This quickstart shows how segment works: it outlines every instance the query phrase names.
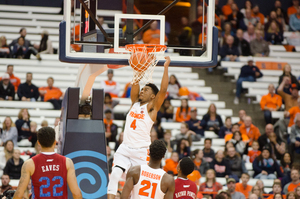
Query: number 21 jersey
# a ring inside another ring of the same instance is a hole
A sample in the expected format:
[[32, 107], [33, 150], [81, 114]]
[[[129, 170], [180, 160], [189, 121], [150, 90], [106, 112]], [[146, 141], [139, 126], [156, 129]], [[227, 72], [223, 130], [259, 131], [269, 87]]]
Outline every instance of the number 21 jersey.
[[126, 122], [125, 126], [124, 133], [123, 143], [128, 146], [132, 148], [141, 148], [148, 147], [151, 143], [150, 132], [154, 122], [153, 122], [148, 113], [147, 106], [147, 104], [140, 106], [140, 102], [135, 102], [126, 117]]
[[66, 157], [60, 155], [55, 153], [42, 153], [33, 157], [32, 159], [35, 165], [35, 169], [34, 173], [31, 177], [32, 183], [32, 198], [35, 199], [53, 198], [56, 199], [68, 199], [67, 179]]

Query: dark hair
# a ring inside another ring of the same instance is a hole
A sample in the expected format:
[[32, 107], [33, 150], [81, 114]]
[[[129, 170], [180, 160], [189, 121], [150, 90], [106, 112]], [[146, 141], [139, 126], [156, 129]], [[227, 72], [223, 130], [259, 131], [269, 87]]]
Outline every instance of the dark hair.
[[[182, 141], [184, 140], [189, 141], [187, 139], [183, 138], [179, 140], [178, 140], [177, 144], [176, 151], [178, 154], [181, 154], [181, 150], [180, 146]], [[185, 146], [186, 147], [182, 150], [187, 153], [188, 151], [187, 147]]]
[[27, 72], [26, 75], [31, 74], [32, 76], [32, 72]]
[[144, 86], [146, 86], [150, 87], [155, 95], [156, 96], [159, 91], [159, 90], [155, 84], [149, 83]]
[[50, 37], [46, 34], [45, 33], [40, 42], [40, 46], [38, 50], [38, 52], [39, 52], [43, 51], [47, 49], [47, 45], [48, 37]]
[[11, 64], [10, 64], [6, 66], [8, 67], [6, 68], [13, 67], [15, 66]]
[[192, 160], [188, 157], [185, 157], [181, 159], [180, 163], [179, 167], [180, 165], [180, 169], [183, 175], [187, 176], [188, 175], [194, 171], [194, 168], [195, 166]]
[[24, 27], [20, 29], [19, 33], [20, 33], [25, 29], [27, 28]]
[[273, 159], [271, 152], [271, 149], [267, 146], [263, 147], [263, 149], [261, 150], [261, 154], [257, 157], [257, 159], [260, 163], [263, 159], [262, 154], [264, 150], [267, 150], [269, 153], [269, 158], [272, 158], [276, 164], [277, 162], [277, 161]]
[[167, 148], [166, 150], [166, 146], [165, 143], [161, 140], [154, 140], [151, 144], [149, 148], [150, 148], [150, 158], [159, 161], [157, 160], [161, 160], [165, 155]]
[[210, 138], [205, 138], [204, 143], [207, 141], [211, 141], [209, 142], [212, 143], [212, 139]]
[[3, 173], [2, 177], [1, 175], [1, 180], [3, 176], [8, 176], [10, 178], [9, 174], [5, 173]]
[[221, 194], [217, 194], [215, 197], [215, 199], [226, 199], [226, 197], [225, 196]]
[[[181, 86], [177, 78], [173, 73], [171, 76], [170, 74], [170, 78], [172, 75], [175, 79], [175, 84], [177, 84], [180, 89], [181, 87]], [[170, 81], [169, 82], [170, 84]]]
[[111, 100], [112, 98], [110, 93], [105, 93], [105, 96], [103, 97], [109, 97]]
[[274, 182], [272, 187], [273, 189], [275, 185], [279, 185], [281, 188], [281, 183], [277, 182]]
[[291, 166], [293, 163], [293, 159], [291, 154], [287, 152], [285, 152], [282, 156], [282, 157], [280, 162], [283, 168], [285, 168], [287, 165], [288, 164], [284, 162], [284, 158], [285, 154], [289, 154], [291, 162], [290, 162], [288, 166], [289, 166], [290, 169], [291, 167]]
[[251, 3], [251, 7], [252, 9], [252, 5], [253, 5], [251, 1], [250, 0], [246, 0], [244, 6], [246, 9], [246, 2], [250, 2]]
[[240, 140], [242, 140], [242, 135], [240, 131], [237, 131], [233, 133], [233, 135], [232, 139], [236, 139], [234, 138], [236, 133], [238, 133], [240, 136]]
[[229, 119], [231, 119], [231, 117], [226, 117], [225, 120], [226, 121]]
[[192, 159], [194, 160], [195, 159], [197, 154], [199, 153], [200, 149], [194, 149], [196, 150], [192, 151]]
[[[186, 100], [187, 104], [186, 110], [186, 114], [188, 114], [189, 110], [188, 99], [183, 99], [180, 101], [185, 100]], [[180, 114], [183, 110], [183, 108], [181, 104], [180, 109]]]
[[39, 129], [37, 133], [37, 139], [42, 147], [48, 148], [52, 146], [55, 141], [55, 132], [53, 128], [49, 127], [43, 127]]

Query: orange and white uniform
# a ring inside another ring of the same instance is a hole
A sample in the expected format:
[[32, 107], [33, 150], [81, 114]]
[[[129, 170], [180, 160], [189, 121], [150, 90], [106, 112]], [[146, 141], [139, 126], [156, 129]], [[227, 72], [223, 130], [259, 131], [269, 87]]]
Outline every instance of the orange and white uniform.
[[114, 166], [119, 166], [123, 168], [127, 171], [132, 166], [147, 164], [149, 160], [148, 151], [149, 153], [149, 146], [151, 143], [150, 132], [154, 122], [153, 122], [148, 113], [147, 104], [140, 106], [140, 102], [134, 103], [126, 117], [126, 121], [125, 125], [123, 141], [116, 152], [114, 156]]
[[161, 187], [161, 183], [163, 176], [166, 172], [164, 170], [160, 169], [154, 169], [150, 167], [147, 165], [141, 165], [140, 168], [140, 175], [138, 183], [134, 186], [131, 197], [131, 199], [149, 199], [147, 198], [163, 199], [165, 194], [165, 193], [162, 192]]
[[118, 97], [120, 90], [120, 86], [118, 82], [114, 81], [104, 80], [106, 81], [101, 81], [101, 88], [103, 88], [105, 93], [109, 93], [110, 94], [112, 98], [114, 98]]

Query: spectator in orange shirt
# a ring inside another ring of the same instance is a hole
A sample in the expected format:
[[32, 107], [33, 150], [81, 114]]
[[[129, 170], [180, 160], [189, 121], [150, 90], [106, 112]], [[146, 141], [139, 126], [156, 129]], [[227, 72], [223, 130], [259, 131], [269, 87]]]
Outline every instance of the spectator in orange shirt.
[[178, 174], [177, 167], [179, 159], [178, 153], [176, 152], [172, 152], [171, 158], [167, 159], [166, 159], [165, 163], [166, 163], [164, 167], [163, 166], [164, 171], [165, 171], [170, 174], [175, 175], [177, 175]]
[[226, 18], [227, 20], [227, 18], [232, 12], [232, 11], [231, 7], [234, 2], [234, 0], [228, 0], [226, 6], [225, 4], [222, 8], [222, 11]]
[[[239, 131], [240, 127], [237, 123], [236, 123], [232, 125], [231, 133], [232, 131], [232, 133], [225, 135], [224, 140], [225, 138], [225, 143], [229, 141], [233, 138], [233, 133], [237, 131]], [[249, 141], [249, 139], [247, 135], [246, 134], [242, 134], [242, 141], [247, 142]]]
[[300, 187], [300, 179], [299, 179], [300, 177], [299, 170], [295, 169], [292, 169], [291, 171], [291, 175], [290, 173], [292, 181], [284, 186], [283, 192], [286, 194], [289, 192], [293, 192], [297, 190], [296, 189], [299, 185]]
[[248, 154], [249, 160], [252, 164], [256, 157], [258, 157], [261, 153], [262, 152], [257, 149], [259, 149], [259, 145], [258, 141], [253, 141], [252, 144], [252, 150], [248, 151]]
[[[274, 183], [272, 187], [272, 192], [269, 193], [274, 195], [270, 195], [267, 199], [276, 199], [275, 196], [277, 194], [283, 194], [281, 186], [281, 183], [275, 182]], [[284, 199], [287, 197], [283, 196]]]
[[282, 99], [280, 95], [275, 94], [275, 88], [273, 84], [270, 84], [268, 87], [269, 93], [266, 95], [262, 96], [260, 103], [261, 108], [264, 112], [264, 117], [267, 125], [268, 124], [272, 122], [272, 111], [278, 111], [281, 107], [282, 103]]
[[299, 8], [299, 0], [294, 0], [292, 1], [293, 5], [294, 6], [289, 7], [287, 10], [288, 17], [290, 18], [291, 15], [296, 13], [297, 11], [298, 6]]
[[252, 16], [256, 18], [262, 25], [264, 25], [265, 17], [262, 13], [259, 12], [259, 6], [257, 5], [255, 5], [252, 10], [253, 11]]
[[61, 102], [63, 101], [59, 99], [63, 96], [63, 95], [62, 91], [58, 88], [57, 87], [53, 87], [54, 81], [55, 80], [51, 77], [50, 76], [47, 80], [48, 87], [41, 87], [39, 88], [39, 92], [41, 96], [44, 100], [46, 102], [51, 102], [53, 105], [55, 110], [60, 110], [61, 108]]
[[107, 74], [108, 80], [105, 80], [101, 81], [101, 88], [103, 88], [105, 93], [109, 93], [110, 94], [112, 98], [114, 98], [118, 97], [120, 89], [120, 86], [118, 82], [114, 81], [113, 80], [113, 71], [112, 69], [108, 69]]
[[[21, 82], [19, 77], [14, 76], [13, 71], [13, 67], [15, 66], [11, 65], [7, 65], [7, 72], [5, 73], [8, 73], [10, 77], [10, 81], [14, 87], [15, 89], [15, 91], [16, 93]], [[2, 79], [2, 77], [0, 77], [0, 82]]]
[[235, 191], [243, 193], [246, 198], [248, 198], [249, 194], [251, 193], [252, 187], [253, 186], [246, 184], [249, 182], [250, 176], [248, 173], [243, 173], [241, 177], [241, 183], [236, 183], [236, 187]]
[[[144, 32], [143, 37], [143, 42], [146, 44], [160, 44], [160, 30], [158, 28], [158, 23], [159, 22], [155, 21], [150, 25], [150, 29], [148, 29], [148, 30]], [[165, 35], [165, 41], [167, 41], [167, 37]]]
[[181, 106], [177, 108], [176, 114], [175, 117], [176, 122], [184, 122], [189, 121], [191, 117], [190, 114], [191, 109], [188, 104], [188, 99], [182, 99], [181, 102]]
[[204, 154], [202, 150], [201, 149], [197, 149], [192, 152], [192, 158], [195, 165], [195, 170], [199, 171], [202, 176], [205, 176], [206, 171], [210, 168], [209, 165], [209, 163], [205, 161], [204, 157], [203, 159]]
[[261, 134], [258, 128], [252, 124], [252, 118], [250, 116], [246, 116], [245, 119], [244, 124], [240, 126], [240, 131], [242, 134], [246, 134], [250, 140], [249, 145], [250, 146], [252, 146], [252, 141], [257, 140], [258, 140], [258, 139]]
[[284, 116], [287, 117], [289, 117], [290, 118], [288, 126], [290, 127], [295, 124], [295, 121], [296, 115], [300, 113], [300, 98], [298, 98], [297, 101], [298, 106], [295, 106], [290, 109], [289, 110], [284, 112]]

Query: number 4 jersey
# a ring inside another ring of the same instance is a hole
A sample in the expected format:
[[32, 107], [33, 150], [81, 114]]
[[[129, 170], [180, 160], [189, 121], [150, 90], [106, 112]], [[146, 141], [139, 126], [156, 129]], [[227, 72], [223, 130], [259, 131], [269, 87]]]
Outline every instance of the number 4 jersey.
[[32, 198], [35, 199], [51, 198], [60, 199], [68, 199], [67, 186], [67, 174], [66, 161], [66, 157], [60, 155], [53, 152], [54, 153], [42, 153], [35, 156], [32, 159], [35, 165], [35, 171], [31, 177], [32, 183]]
[[161, 191], [161, 183], [163, 176], [166, 172], [164, 170], [160, 169], [154, 169], [150, 167], [147, 165], [141, 165], [140, 168], [140, 175], [138, 183], [134, 185], [134, 188], [132, 194], [131, 199], [163, 199], [165, 194]]
[[135, 102], [127, 115], [124, 133], [124, 138], [123, 143], [132, 148], [139, 148], [148, 147], [151, 143], [150, 132], [154, 122], [153, 122], [148, 113], [147, 106], [147, 104], [140, 106], [140, 102]]

